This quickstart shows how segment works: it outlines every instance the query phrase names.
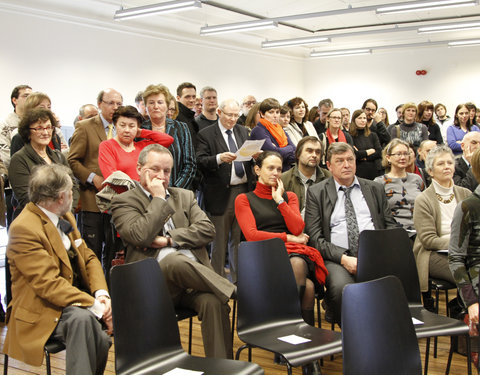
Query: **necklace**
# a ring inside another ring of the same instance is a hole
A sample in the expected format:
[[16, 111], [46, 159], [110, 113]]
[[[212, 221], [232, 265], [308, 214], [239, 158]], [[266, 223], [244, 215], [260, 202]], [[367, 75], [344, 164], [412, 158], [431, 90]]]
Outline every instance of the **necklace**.
[[453, 192], [449, 197], [450, 198], [444, 199], [440, 194], [436, 193], [436, 196], [437, 198], [441, 203], [448, 204], [453, 201], [453, 200], [455, 196]]

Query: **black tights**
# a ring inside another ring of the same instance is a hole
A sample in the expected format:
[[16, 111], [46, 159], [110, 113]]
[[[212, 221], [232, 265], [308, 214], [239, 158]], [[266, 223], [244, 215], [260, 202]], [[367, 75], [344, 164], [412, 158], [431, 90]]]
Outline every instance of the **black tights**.
[[296, 281], [297, 287], [299, 287], [299, 290], [303, 290], [303, 296], [301, 296], [301, 310], [314, 310], [315, 293], [315, 289], [314, 284], [311, 280], [307, 278], [308, 271], [308, 267], [306, 262], [303, 258], [296, 256], [292, 256], [290, 260]]

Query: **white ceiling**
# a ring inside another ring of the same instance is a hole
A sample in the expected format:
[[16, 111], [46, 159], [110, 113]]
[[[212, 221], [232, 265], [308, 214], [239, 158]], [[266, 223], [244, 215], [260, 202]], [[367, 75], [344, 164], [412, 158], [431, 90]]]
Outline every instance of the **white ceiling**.
[[[419, 35], [415, 29], [420, 26], [459, 21], [480, 21], [480, 5], [473, 6], [387, 15], [377, 15], [374, 10], [333, 15], [319, 15], [320, 12], [353, 9], [383, 4], [400, 3], [400, 0], [366, 1], [356, 0], [347, 1], [339, 0], [232, 0], [202, 1], [202, 8], [163, 15], [157, 15], [118, 22], [113, 20], [114, 12], [122, 7], [129, 8], [163, 2], [158, 0], [23, 0], [0, 0], [0, 12], [28, 13], [37, 16], [68, 22], [84, 24], [96, 27], [132, 32], [159, 38], [211, 45], [218, 45], [232, 49], [238, 48], [296, 58], [308, 58], [311, 50], [321, 51], [401, 45], [413, 43], [439, 43], [444, 41], [480, 38], [480, 30]], [[199, 36], [200, 27], [254, 20], [264, 18], [287, 17], [316, 12], [316, 16], [281, 21], [277, 29], [244, 32], [210, 36]], [[274, 49], [261, 51], [261, 41], [307, 37], [313, 35], [331, 36], [331, 43], [315, 45]], [[360, 31], [381, 31], [365, 35]]]

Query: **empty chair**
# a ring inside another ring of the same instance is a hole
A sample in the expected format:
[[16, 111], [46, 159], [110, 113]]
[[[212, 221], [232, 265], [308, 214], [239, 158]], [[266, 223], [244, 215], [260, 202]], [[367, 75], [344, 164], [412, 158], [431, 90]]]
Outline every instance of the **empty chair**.
[[184, 351], [181, 345], [178, 326], [174, 308], [163, 276], [157, 261], [151, 257], [141, 261], [113, 267], [111, 271], [111, 290], [115, 339], [115, 365], [117, 374], [161, 374], [176, 368], [186, 369], [196, 371], [202, 371], [207, 374], [263, 374], [263, 370], [256, 364], [225, 359], [203, 358], [191, 356]]
[[[427, 338], [427, 342], [425, 358], [425, 374], [427, 374], [430, 341], [430, 337], [441, 336], [453, 336], [464, 335], [468, 337], [468, 326], [461, 321], [432, 313], [426, 310], [423, 306], [421, 299], [419, 280], [411, 243], [405, 230], [400, 228], [380, 230], [365, 230], [360, 234], [359, 239], [357, 273], [357, 282], [369, 281], [393, 274], [400, 279], [404, 289], [412, 316], [424, 323], [415, 325], [417, 338]], [[470, 349], [468, 346], [468, 374], [471, 375]], [[450, 365], [451, 355], [449, 355], [447, 366], [447, 374]], [[453, 352], [452, 345], [449, 352]]]
[[421, 375], [422, 369], [419, 348], [407, 301], [401, 282], [394, 276], [388, 276], [383, 278], [367, 282], [347, 285], [343, 290], [342, 307], [343, 375]]
[[[258, 347], [278, 354], [284, 357], [287, 365], [287, 370], [290, 375], [293, 367], [306, 366], [322, 357], [341, 352], [341, 337], [340, 333], [310, 326], [302, 319], [298, 292], [292, 268], [283, 241], [277, 238], [267, 240], [241, 243], [239, 248], [238, 277], [238, 307], [237, 330], [239, 338], [247, 344], [237, 350], [236, 357], [238, 359], [242, 350], [246, 348]], [[289, 335], [294, 335], [300, 338], [308, 338], [308, 342], [295, 345], [278, 339]]]

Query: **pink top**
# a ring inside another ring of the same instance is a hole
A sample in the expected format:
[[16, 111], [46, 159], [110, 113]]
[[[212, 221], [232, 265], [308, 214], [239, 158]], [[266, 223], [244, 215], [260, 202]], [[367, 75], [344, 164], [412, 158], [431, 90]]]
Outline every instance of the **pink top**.
[[173, 139], [170, 135], [160, 132], [143, 129], [141, 131], [140, 137], [146, 139], [138, 142], [134, 142], [135, 148], [132, 152], [126, 152], [115, 139], [111, 139], [101, 142], [99, 148], [99, 155], [98, 159], [100, 169], [105, 179], [111, 175], [114, 171], [121, 171], [127, 174], [132, 179], [137, 181], [140, 179], [136, 169], [138, 157], [141, 151], [148, 145], [156, 143], [168, 148], [172, 143]]

